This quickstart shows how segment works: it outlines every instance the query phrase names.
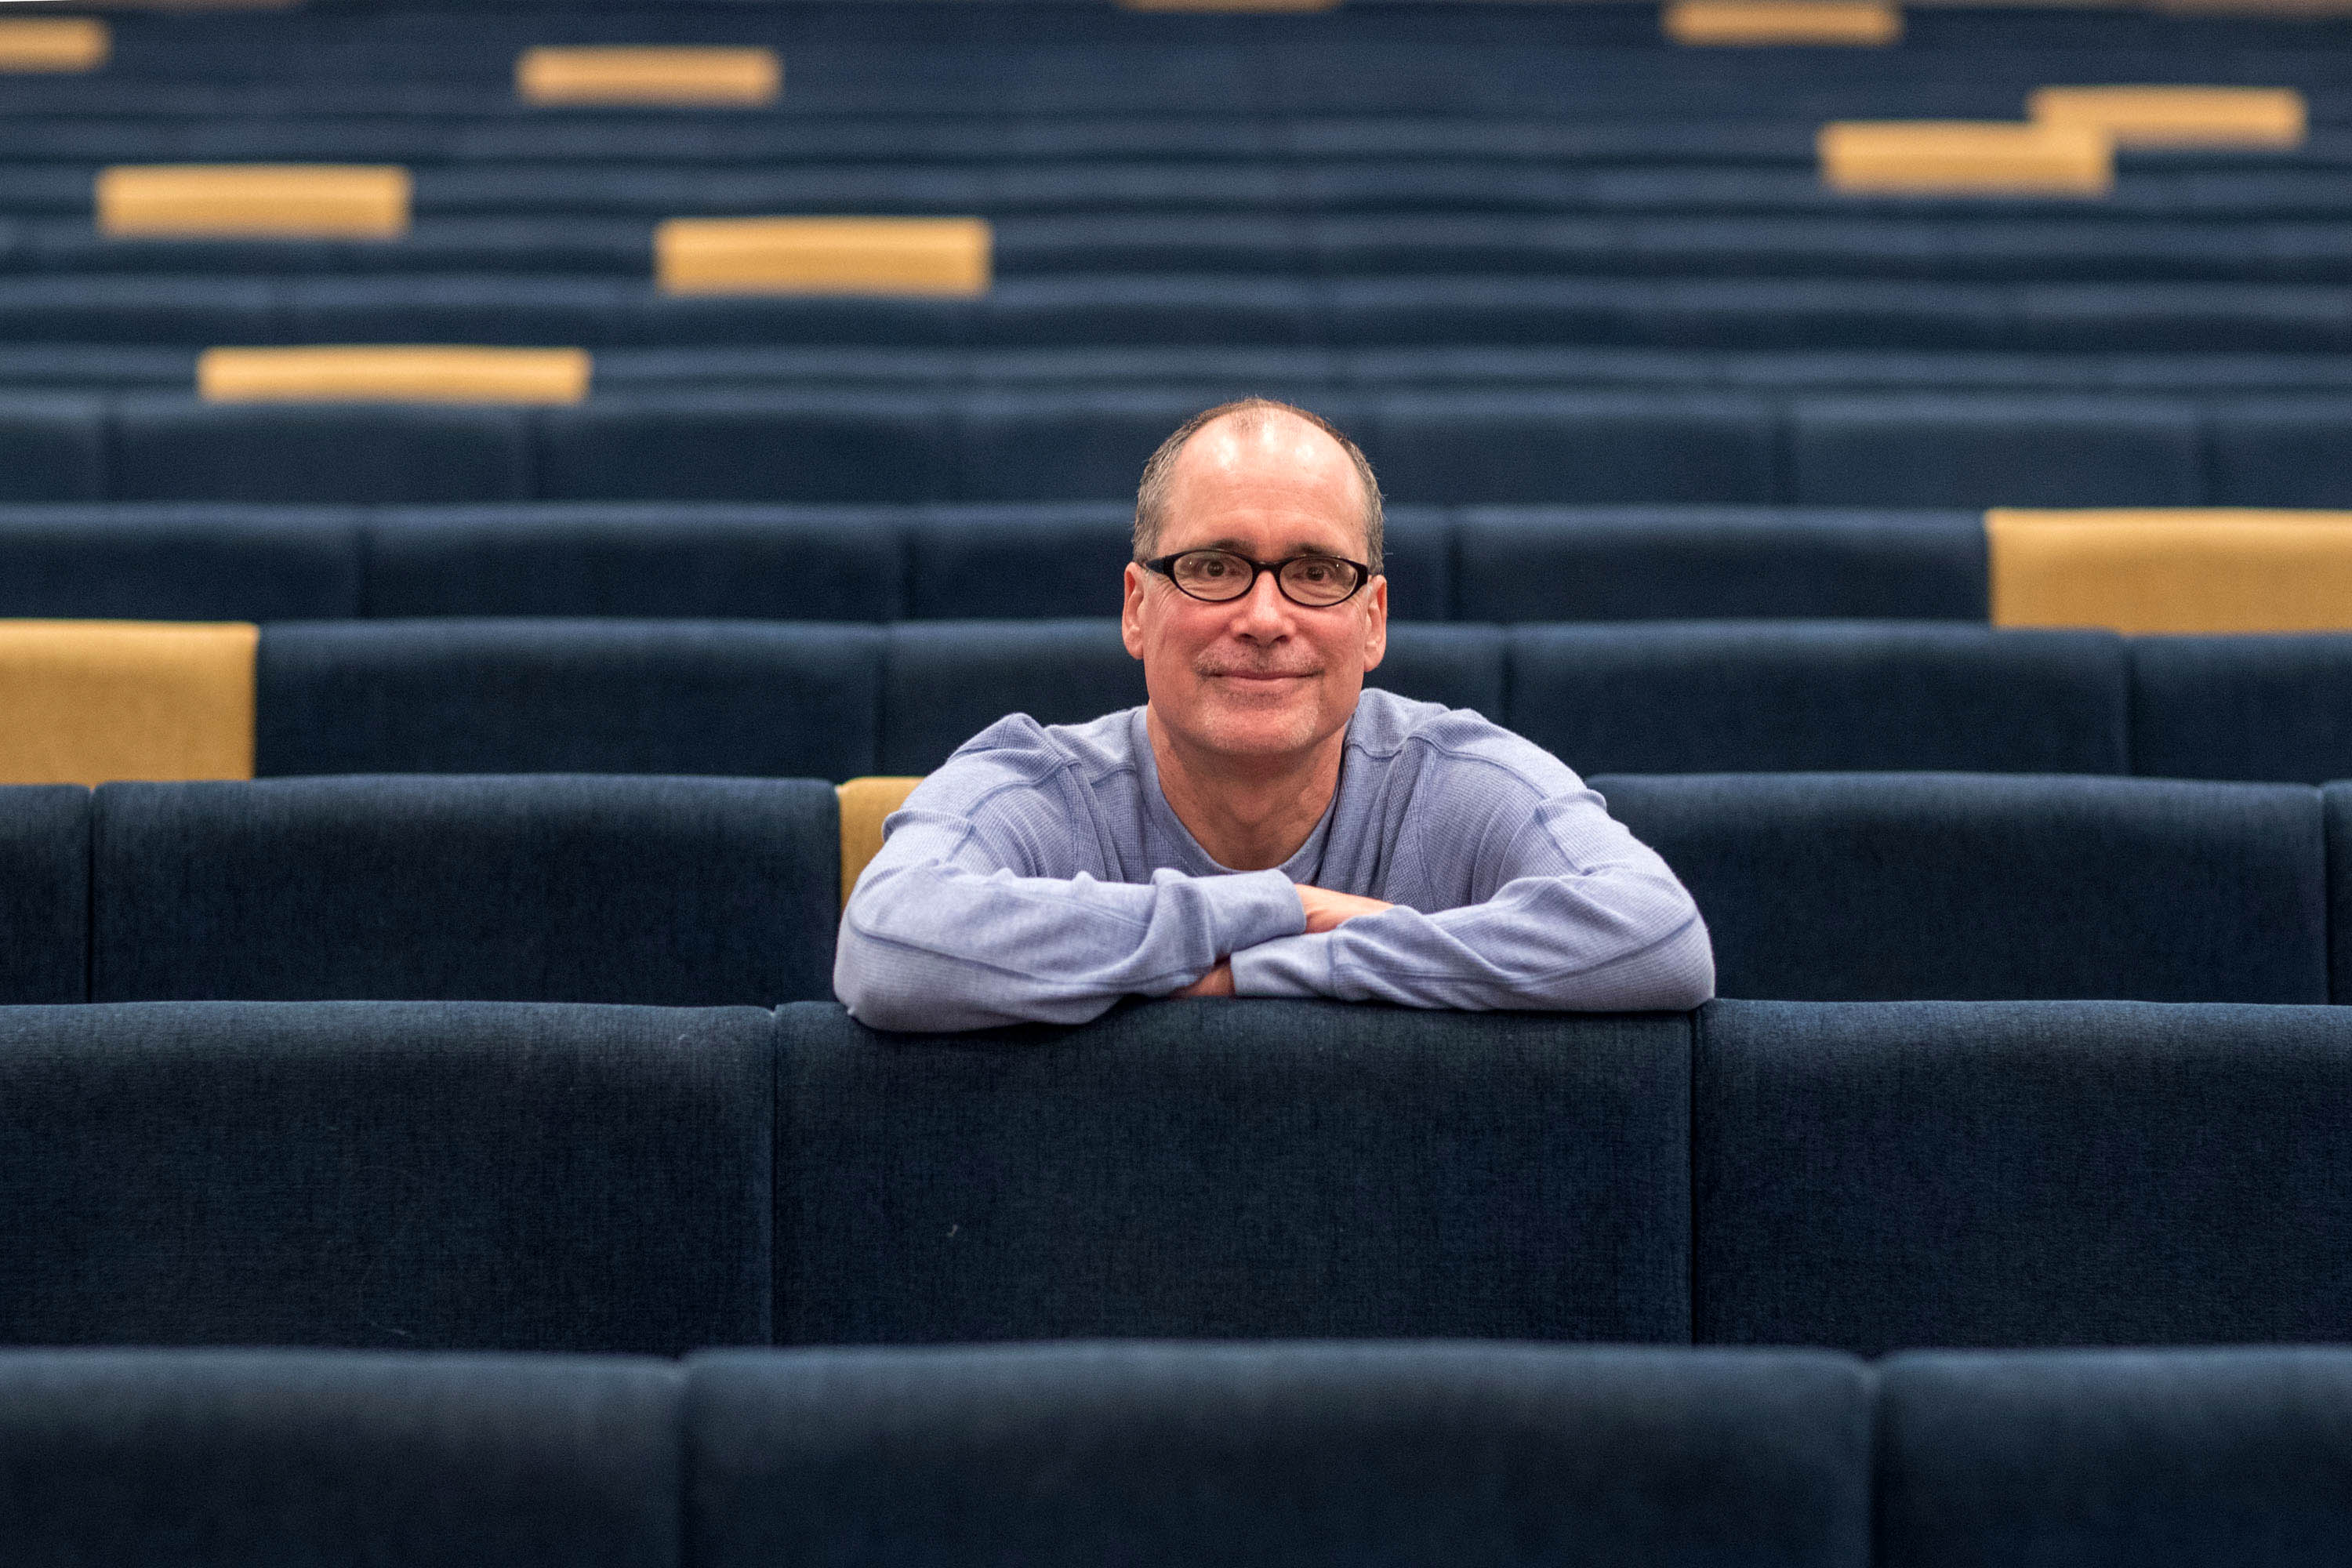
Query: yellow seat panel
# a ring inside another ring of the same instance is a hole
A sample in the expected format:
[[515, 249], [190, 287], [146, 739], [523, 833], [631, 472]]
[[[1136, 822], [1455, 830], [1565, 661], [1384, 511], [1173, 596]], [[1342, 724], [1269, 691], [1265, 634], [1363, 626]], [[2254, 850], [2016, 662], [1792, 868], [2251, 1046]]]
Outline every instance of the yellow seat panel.
[[766, 47], [597, 46], [572, 47], [541, 47], [526, 50], [516, 61], [517, 92], [525, 101], [544, 106], [644, 105], [761, 106], [780, 100], [783, 71], [779, 55]]
[[383, 402], [576, 404], [587, 397], [593, 376], [593, 357], [584, 350], [408, 345], [327, 345], [284, 348], [212, 348], [200, 354], [197, 370], [198, 395], [210, 402]]
[[121, 780], [250, 779], [254, 770], [256, 626], [250, 624], [0, 621], [0, 784], [95, 784]]
[[853, 779], [836, 786], [840, 807], [841, 877], [840, 896], [845, 909], [858, 877], [884, 845], [883, 824], [922, 780], [919, 777], [873, 776]]
[[2227, 87], [2055, 87], [2040, 89], [2030, 97], [2029, 110], [2035, 123], [2085, 127], [2107, 133], [2119, 148], [2247, 147], [2288, 149], [2302, 145], [2307, 132], [2307, 110], [2303, 95], [2294, 89]]
[[976, 218], [793, 217], [733, 219], [668, 219], [656, 234], [656, 271], [661, 289], [669, 293], [859, 293], [971, 296], [986, 292], [992, 274], [992, 230], [986, 221]]
[[100, 19], [81, 17], [37, 17], [0, 19], [0, 72], [72, 73], [92, 71], [103, 66], [110, 56], [110, 28]]
[[1858, 194], [2105, 195], [2114, 184], [2113, 144], [2105, 133], [2086, 127], [1967, 121], [1849, 121], [1826, 124], [1816, 137], [1822, 179], [1833, 189]]
[[101, 232], [114, 237], [399, 237], [410, 229], [413, 182], [407, 170], [397, 166], [306, 164], [187, 164], [184, 165], [117, 165], [100, 172], [95, 189], [96, 219]]
[[1717, 47], [1799, 46], [1880, 47], [1898, 41], [1904, 27], [1899, 7], [1884, 0], [1671, 0], [1661, 11], [1662, 30], [1672, 42], [1690, 46]]
[[1997, 626], [2102, 627], [2129, 634], [2207, 634], [2352, 630], [2352, 512], [2201, 509], [2049, 510], [1997, 509], [1987, 513], [1991, 619]]

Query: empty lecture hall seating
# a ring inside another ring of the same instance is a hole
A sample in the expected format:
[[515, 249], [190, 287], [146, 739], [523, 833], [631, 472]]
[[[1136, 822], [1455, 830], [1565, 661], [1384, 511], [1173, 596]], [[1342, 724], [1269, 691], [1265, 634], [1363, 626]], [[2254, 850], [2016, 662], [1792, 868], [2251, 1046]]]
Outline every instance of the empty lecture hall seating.
[[[0, 1562], [480, 1564], [1524, 1563], [2301, 1568], [2352, 1539], [2346, 1099], [2352, 1083], [2352, 23], [2137, 7], [1840, 5], [1837, 37], [1778, 0], [1537, 6], [1433, 0], [980, 3], [314, 0], [0, 21]], [[829, 984], [839, 910], [906, 785], [1007, 710], [1078, 721], [1144, 698], [1117, 625], [1139, 465], [1186, 415], [1249, 392], [1302, 401], [1361, 439], [1388, 491], [1389, 689], [1486, 712], [1559, 752], [1684, 877], [1711, 927], [1723, 998], [1690, 1013], [1451, 1015], [1314, 1003], [1134, 1000], [1085, 1026], [898, 1037], [851, 1020]], [[2073, 149], [2073, 188], [2035, 190], [1984, 157], [1905, 193], [1857, 189], [1840, 161], [1856, 122], [1941, 156], [1960, 138]]]

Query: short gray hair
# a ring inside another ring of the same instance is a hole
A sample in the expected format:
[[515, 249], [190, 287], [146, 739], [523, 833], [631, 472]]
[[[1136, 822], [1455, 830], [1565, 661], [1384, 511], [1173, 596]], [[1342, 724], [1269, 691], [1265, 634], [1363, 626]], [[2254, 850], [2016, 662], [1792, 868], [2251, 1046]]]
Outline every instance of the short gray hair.
[[1365, 455], [1349, 437], [1328, 420], [1309, 410], [1265, 397], [1250, 396], [1208, 408], [1185, 420], [1154, 452], [1143, 468], [1137, 497], [1133, 538], [1134, 556], [1139, 562], [1156, 557], [1173, 466], [1183, 448], [1193, 436], [1210, 424], [1231, 416], [1244, 420], [1245, 428], [1256, 428], [1276, 415], [1292, 416], [1329, 436], [1348, 456], [1357, 474], [1364, 500], [1365, 560], [1374, 574], [1383, 571], [1383, 504], [1379, 484]]

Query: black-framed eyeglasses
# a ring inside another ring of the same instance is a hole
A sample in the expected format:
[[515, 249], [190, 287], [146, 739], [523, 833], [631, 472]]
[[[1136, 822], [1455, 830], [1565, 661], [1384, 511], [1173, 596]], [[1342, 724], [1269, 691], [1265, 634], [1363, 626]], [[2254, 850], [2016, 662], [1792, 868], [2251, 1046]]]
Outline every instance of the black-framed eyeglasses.
[[1260, 574], [1272, 572], [1282, 595], [1303, 607], [1332, 607], [1351, 598], [1372, 575], [1368, 564], [1326, 554], [1302, 554], [1272, 563], [1255, 561], [1232, 551], [1211, 548], [1182, 552], [1139, 563], [1149, 570], [1167, 577], [1181, 591], [1196, 599], [1214, 603], [1235, 601], [1252, 591]]

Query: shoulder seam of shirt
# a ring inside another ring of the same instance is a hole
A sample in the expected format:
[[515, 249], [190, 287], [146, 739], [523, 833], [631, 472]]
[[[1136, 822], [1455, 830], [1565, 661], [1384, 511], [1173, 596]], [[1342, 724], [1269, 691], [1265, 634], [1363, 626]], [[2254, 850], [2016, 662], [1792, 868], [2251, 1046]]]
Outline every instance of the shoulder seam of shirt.
[[1365, 748], [1370, 754], [1395, 755], [1409, 745], [1419, 744], [1451, 761], [1478, 764], [1499, 772], [1545, 799], [1554, 798], [1544, 786], [1503, 760], [1447, 744], [1419, 729], [1400, 738], [1395, 747], [1386, 753], [1373, 752], [1370, 747]]

